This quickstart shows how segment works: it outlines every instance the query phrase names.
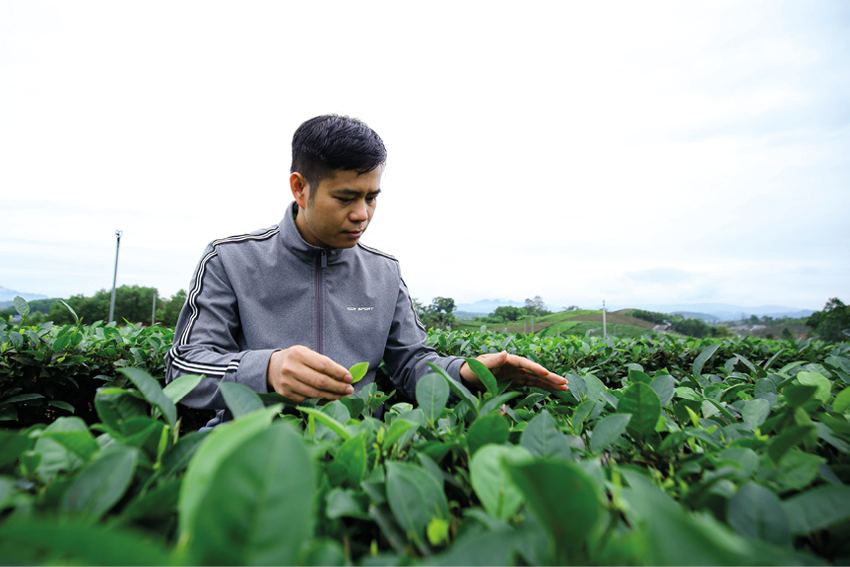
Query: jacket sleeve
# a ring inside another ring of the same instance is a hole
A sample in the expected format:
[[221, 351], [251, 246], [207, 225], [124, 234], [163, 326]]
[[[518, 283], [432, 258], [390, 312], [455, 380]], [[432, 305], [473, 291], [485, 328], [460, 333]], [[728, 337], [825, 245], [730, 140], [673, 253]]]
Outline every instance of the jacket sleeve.
[[237, 299], [216, 248], [211, 244], [206, 250], [194, 274], [190, 292], [180, 314], [175, 331], [173, 346], [166, 355], [166, 383], [186, 374], [195, 374], [204, 376], [200, 384], [181, 401], [186, 405], [198, 409], [224, 409], [226, 405], [219, 390], [220, 381], [231, 381], [241, 383], [260, 393], [267, 392], [266, 374], [269, 360], [275, 349], [253, 350], [240, 350], [238, 339], [241, 333]]
[[416, 384], [421, 377], [433, 371], [426, 363], [430, 362], [444, 369], [451, 378], [461, 384], [460, 370], [465, 361], [462, 357], [451, 356], [446, 358], [438, 355], [435, 349], [426, 345], [427, 334], [416, 313], [406, 285], [399, 274], [399, 286], [394, 317], [384, 354], [384, 363], [391, 372], [394, 384], [410, 398], [415, 399]]

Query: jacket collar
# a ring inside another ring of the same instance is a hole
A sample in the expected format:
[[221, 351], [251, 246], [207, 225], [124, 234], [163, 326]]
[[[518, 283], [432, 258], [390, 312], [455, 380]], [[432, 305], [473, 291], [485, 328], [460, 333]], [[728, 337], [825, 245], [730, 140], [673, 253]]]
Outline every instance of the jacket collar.
[[287, 213], [284, 217], [280, 224], [280, 237], [282, 238], [284, 246], [292, 252], [297, 257], [306, 263], [314, 264], [321, 255], [323, 250], [326, 255], [328, 264], [334, 263], [340, 260], [343, 254], [347, 250], [334, 248], [324, 248], [313, 246], [305, 241], [298, 230], [294, 220], [298, 212], [298, 204], [294, 200], [287, 209]]

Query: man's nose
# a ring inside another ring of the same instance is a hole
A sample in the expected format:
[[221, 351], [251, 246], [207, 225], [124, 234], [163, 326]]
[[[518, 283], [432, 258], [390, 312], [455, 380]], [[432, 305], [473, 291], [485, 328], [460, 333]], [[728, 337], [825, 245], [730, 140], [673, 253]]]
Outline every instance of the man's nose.
[[368, 214], [367, 207], [365, 201], [359, 201], [352, 210], [349, 217], [352, 222], [362, 222], [368, 220]]

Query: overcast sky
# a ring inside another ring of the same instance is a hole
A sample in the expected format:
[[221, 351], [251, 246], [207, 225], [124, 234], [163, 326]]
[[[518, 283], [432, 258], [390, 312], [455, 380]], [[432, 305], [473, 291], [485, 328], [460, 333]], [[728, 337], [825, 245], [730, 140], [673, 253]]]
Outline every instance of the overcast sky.
[[711, 302], [821, 309], [828, 298], [850, 296], [850, 1], [685, 2], [189, 2], [52, 2], [0, 0], [0, 287], [64, 298], [112, 287], [116, 229], [123, 229], [117, 283], [155, 286], [166, 296], [186, 287], [207, 242], [279, 223], [292, 196], [288, 188], [291, 133], [307, 118], [330, 112], [360, 117], [382, 136], [390, 154], [377, 212], [362, 242], [398, 256], [411, 294], [426, 303], [439, 294], [464, 303], [486, 298], [524, 299], [538, 294], [554, 306]]

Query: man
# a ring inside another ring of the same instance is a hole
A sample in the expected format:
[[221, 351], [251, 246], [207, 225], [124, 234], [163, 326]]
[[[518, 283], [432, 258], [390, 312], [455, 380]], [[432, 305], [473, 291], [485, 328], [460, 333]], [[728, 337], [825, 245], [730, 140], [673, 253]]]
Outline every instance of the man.
[[[279, 226], [214, 241], [208, 246], [196, 270], [175, 330], [174, 343], [167, 356], [167, 382], [183, 374], [202, 374], [207, 377], [182, 401], [191, 407], [219, 410], [210, 427], [224, 420], [225, 404], [217, 386], [221, 380], [240, 382], [258, 392], [276, 392], [299, 403], [308, 398], [340, 399], [354, 392], [348, 366], [369, 361], [369, 371], [356, 388], [373, 382], [380, 362], [384, 362], [397, 388], [414, 398], [417, 379], [431, 371], [426, 362], [437, 364], [456, 380], [481, 389], [481, 382], [462, 357], [442, 357], [425, 345], [426, 333], [416, 314], [396, 258], [359, 243], [375, 212], [387, 152], [380, 137], [362, 121], [328, 114], [308, 120], [298, 128], [293, 137], [290, 188], [294, 198]], [[529, 360], [503, 352], [478, 357], [495, 375], [512, 377], [516, 383], [565, 390], [567, 381]]]

